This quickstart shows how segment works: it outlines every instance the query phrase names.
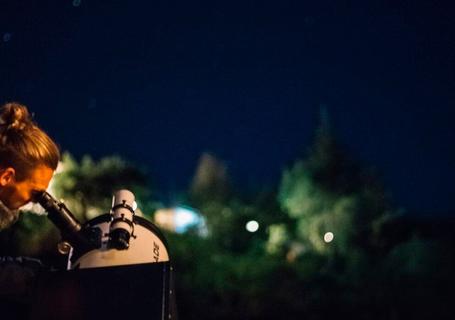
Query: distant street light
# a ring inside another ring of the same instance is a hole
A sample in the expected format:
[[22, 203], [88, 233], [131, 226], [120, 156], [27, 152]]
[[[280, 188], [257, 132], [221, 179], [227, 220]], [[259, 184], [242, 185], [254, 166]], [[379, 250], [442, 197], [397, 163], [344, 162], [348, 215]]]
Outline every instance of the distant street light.
[[257, 231], [259, 228], [259, 223], [257, 221], [253, 220], [252, 220], [248, 222], [247, 221], [246, 227], [245, 225], [247, 231], [252, 233]]
[[328, 232], [324, 234], [324, 240], [326, 243], [330, 243], [334, 238], [334, 234], [332, 232]]

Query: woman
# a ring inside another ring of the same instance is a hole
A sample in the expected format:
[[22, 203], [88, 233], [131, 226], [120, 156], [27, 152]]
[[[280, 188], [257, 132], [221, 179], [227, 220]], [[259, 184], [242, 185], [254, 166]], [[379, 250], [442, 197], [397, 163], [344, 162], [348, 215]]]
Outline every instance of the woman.
[[16, 221], [19, 215], [18, 208], [33, 200], [34, 194], [46, 190], [60, 159], [60, 153], [56, 144], [31, 118], [26, 106], [13, 102], [2, 106], [0, 110], [0, 231]]

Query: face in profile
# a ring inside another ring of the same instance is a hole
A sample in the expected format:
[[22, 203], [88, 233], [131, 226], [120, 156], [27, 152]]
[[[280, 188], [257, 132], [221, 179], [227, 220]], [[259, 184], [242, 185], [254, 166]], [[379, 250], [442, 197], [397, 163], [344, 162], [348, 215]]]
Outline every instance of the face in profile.
[[14, 169], [10, 168], [5, 169], [3, 173], [0, 176], [0, 199], [6, 207], [12, 210], [15, 210], [28, 203], [33, 200], [34, 193], [35, 194], [46, 190], [53, 175], [53, 170], [45, 165], [41, 165], [32, 170], [25, 179], [18, 181], [15, 174]]
[[28, 176], [24, 180], [17, 181], [15, 174], [15, 170], [12, 168], [8, 168], [0, 171], [0, 230], [8, 227], [18, 219], [19, 215], [19, 208], [33, 200], [35, 194], [46, 190], [53, 175], [53, 170], [43, 165], [32, 170]]

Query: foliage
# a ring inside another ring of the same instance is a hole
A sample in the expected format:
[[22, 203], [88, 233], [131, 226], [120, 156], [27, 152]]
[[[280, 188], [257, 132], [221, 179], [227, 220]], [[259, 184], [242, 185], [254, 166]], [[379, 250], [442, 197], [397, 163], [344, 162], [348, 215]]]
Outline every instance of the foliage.
[[[392, 208], [387, 195], [377, 175], [351, 159], [326, 127], [321, 127], [317, 133], [315, 142], [309, 153], [284, 172], [277, 193], [273, 191], [248, 197], [238, 195], [230, 182], [224, 167], [212, 164], [220, 162], [212, 158], [211, 177], [195, 198], [198, 188], [192, 188], [189, 198], [207, 219], [210, 233], [206, 239], [193, 234], [169, 235], [176, 263], [179, 310], [188, 319], [276, 319], [284, 316], [288, 319], [322, 319], [343, 315], [349, 317], [369, 319], [400, 318], [412, 313], [414, 318], [419, 318], [429, 308], [421, 307], [417, 313], [411, 307], [416, 300], [421, 305], [437, 306], [442, 310], [442, 304], [425, 294], [425, 286], [436, 286], [433, 294], [442, 293], [443, 302], [447, 300], [448, 292], [440, 277], [431, 277], [431, 269], [447, 270], [441, 274], [448, 278], [453, 264], [453, 254], [447, 254], [448, 245], [407, 238], [401, 243], [384, 233], [395, 229], [399, 211]], [[261, 233], [252, 235], [243, 231], [244, 223], [250, 219], [264, 221]], [[324, 233], [329, 231], [336, 235], [330, 244], [323, 240]], [[414, 291], [404, 289], [412, 283], [422, 283]], [[446, 269], [437, 265], [445, 260], [450, 262]], [[213, 167], [218, 167], [222, 174], [216, 174]], [[394, 292], [402, 292], [411, 298], [399, 295]]]
[[[324, 319], [342, 316], [366, 319], [397, 319], [406, 318], [421, 319], [427, 316], [442, 318], [449, 310], [455, 263], [453, 231], [453, 224], [447, 224], [446, 237], [416, 232], [419, 228], [397, 219], [397, 213], [389, 204], [385, 191], [375, 174], [352, 160], [335, 140], [328, 128], [323, 126], [319, 129], [313, 146], [305, 158], [298, 160], [284, 172], [279, 186], [245, 195], [233, 186], [224, 165], [212, 155], [203, 156], [186, 200], [204, 215], [209, 233], [203, 237], [192, 229], [183, 234], [166, 232], [176, 276], [177, 305], [182, 319], [303, 319]], [[135, 194], [141, 208], [150, 213], [156, 205], [144, 171], [118, 157], [107, 157], [96, 161], [87, 156], [79, 162], [66, 153], [63, 158], [63, 171], [56, 175], [52, 187], [54, 195], [65, 200], [66, 204], [82, 219], [89, 219], [94, 215], [109, 209], [112, 192], [120, 188], [130, 188]], [[45, 218], [32, 214], [23, 214], [17, 224], [0, 234], [0, 249], [2, 254], [34, 256], [48, 258], [54, 251], [59, 236], [57, 229]], [[245, 225], [250, 219], [260, 222], [260, 229], [254, 233], [246, 232]], [[334, 232], [335, 238], [330, 244], [323, 241], [323, 234], [328, 231]]]
[[[371, 248], [375, 242], [374, 226], [378, 229], [377, 222], [391, 210], [386, 198], [386, 194], [378, 179], [371, 171], [363, 168], [349, 157], [335, 139], [327, 126], [321, 126], [317, 132], [314, 144], [306, 158], [299, 160], [289, 169], [285, 170], [281, 181], [278, 198], [282, 207], [296, 223], [295, 229], [288, 230], [288, 237], [292, 237], [307, 250], [314, 250], [321, 253], [337, 252], [341, 254], [346, 254], [356, 246]], [[328, 232], [332, 232], [334, 236], [333, 242], [327, 244], [324, 240], [324, 235]]]
[[148, 179], [145, 171], [117, 156], [111, 156], [102, 158], [98, 161], [94, 161], [90, 156], [84, 156], [79, 163], [68, 153], [65, 153], [62, 158], [62, 171], [54, 176], [52, 188], [56, 197], [64, 199], [67, 205], [72, 211], [76, 215], [83, 220], [91, 219], [95, 216], [108, 212], [111, 206], [112, 196], [115, 191], [121, 189], [129, 189], [134, 193], [138, 204], [138, 208], [147, 214], [152, 214], [155, 205], [151, 198], [152, 194]]
[[[156, 205], [153, 201], [146, 173], [132, 164], [117, 156], [104, 157], [97, 161], [88, 156], [83, 157], [79, 163], [68, 153], [64, 153], [58, 171], [51, 182], [50, 191], [55, 197], [63, 200], [65, 204], [78, 219], [83, 222], [97, 215], [108, 212], [111, 206], [112, 193], [116, 190], [125, 188], [131, 190], [135, 195], [138, 207], [148, 214], [152, 213]], [[0, 233], [0, 253], [14, 256], [21, 255], [36, 257], [49, 257], [55, 259], [57, 242], [60, 238], [59, 232], [51, 222], [41, 212], [39, 205], [29, 207], [27, 212], [22, 213], [18, 222], [9, 229]]]
[[[244, 253], [252, 248], [263, 250], [264, 242], [268, 236], [266, 226], [286, 219], [276, 200], [276, 194], [274, 190], [265, 189], [250, 196], [246, 196], [237, 190], [232, 184], [225, 165], [212, 154], [204, 154], [201, 158], [188, 193], [188, 203], [202, 214], [205, 220], [208, 231], [208, 237], [217, 247], [217, 251], [231, 252], [239, 254]], [[247, 232], [245, 228], [246, 224], [253, 220], [259, 222], [259, 230], [253, 233]]]
[[49, 220], [43, 216], [37, 215], [31, 212], [24, 212], [21, 215], [17, 223], [8, 229], [1, 232], [0, 235], [0, 255], [21, 256], [40, 257], [53, 255], [57, 249], [56, 245], [59, 239], [59, 235], [58, 231]]

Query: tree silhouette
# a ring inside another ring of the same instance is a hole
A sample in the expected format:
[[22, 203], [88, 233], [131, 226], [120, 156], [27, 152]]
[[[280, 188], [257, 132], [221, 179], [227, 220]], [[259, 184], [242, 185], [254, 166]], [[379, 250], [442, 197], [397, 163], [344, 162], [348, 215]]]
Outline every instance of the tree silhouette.
[[[350, 157], [345, 149], [337, 141], [330, 127], [327, 117], [323, 115], [321, 123], [316, 132], [314, 142], [305, 158], [298, 160], [288, 169], [283, 173], [278, 196], [279, 202], [284, 210], [296, 221], [295, 230], [287, 230], [287, 236], [295, 240], [293, 246], [300, 253], [311, 251], [322, 253], [336, 252], [340, 254], [347, 254], [349, 250], [356, 248], [371, 248], [375, 242], [375, 231], [381, 218], [391, 212], [384, 189], [379, 179], [373, 170], [364, 168]], [[333, 234], [332, 240], [329, 232]]]
[[84, 156], [78, 163], [69, 153], [65, 153], [62, 158], [62, 171], [54, 176], [52, 189], [53, 189], [56, 197], [62, 198], [70, 209], [81, 219], [86, 220], [103, 213], [107, 213], [110, 209], [113, 194], [116, 190], [123, 189], [130, 189], [135, 195], [139, 210], [149, 215], [153, 213], [154, 206], [151, 200], [152, 192], [147, 175], [145, 171], [117, 156], [102, 157], [99, 161], [95, 161], [89, 156]]

